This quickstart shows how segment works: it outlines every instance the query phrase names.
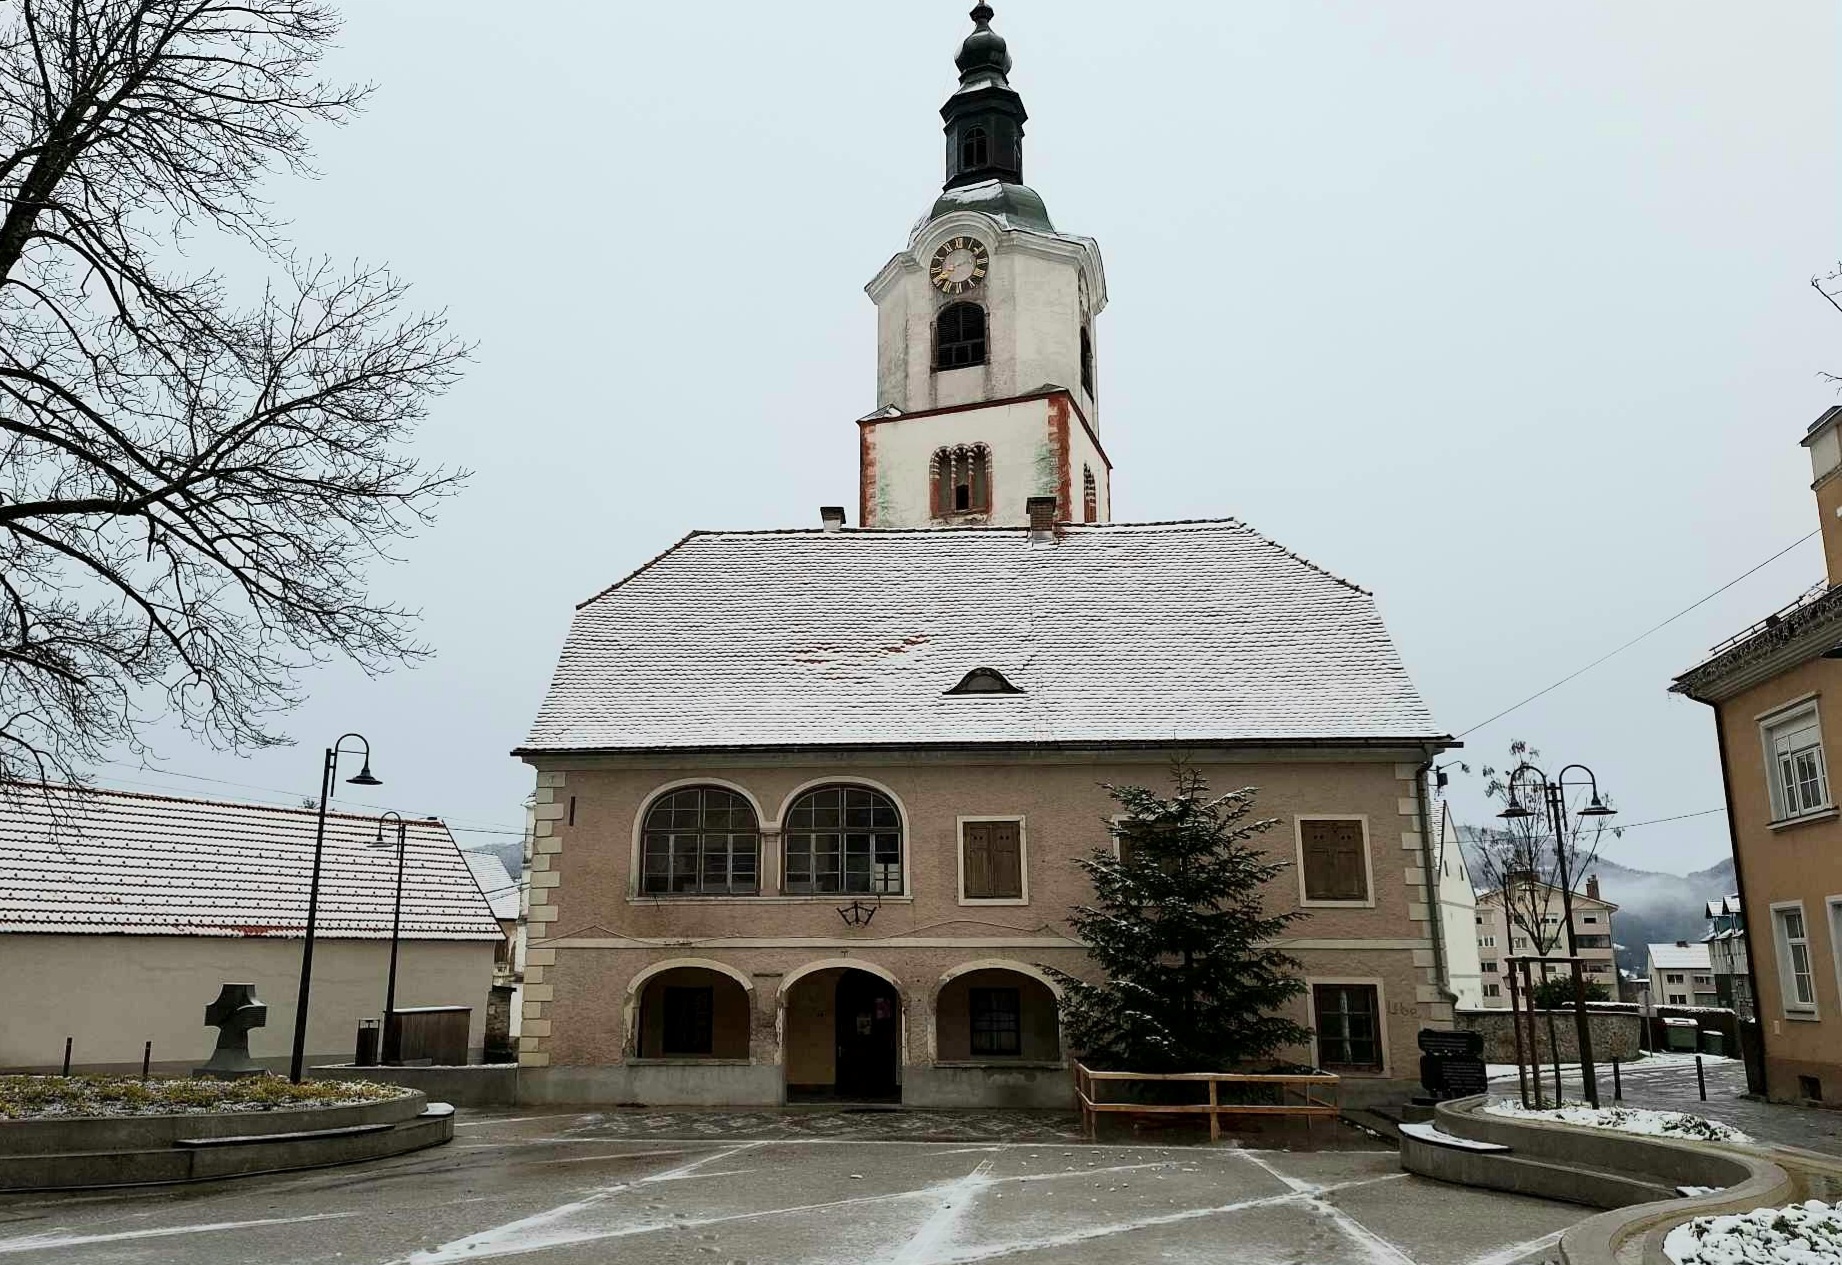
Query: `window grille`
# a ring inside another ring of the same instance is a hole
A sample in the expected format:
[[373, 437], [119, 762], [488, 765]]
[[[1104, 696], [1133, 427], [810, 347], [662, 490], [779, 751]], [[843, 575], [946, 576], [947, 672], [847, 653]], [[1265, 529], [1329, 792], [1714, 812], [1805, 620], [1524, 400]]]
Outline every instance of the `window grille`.
[[973, 988], [969, 991], [971, 1051], [974, 1056], [1015, 1056], [1021, 1054], [1021, 1021], [1020, 990], [1013, 988]]

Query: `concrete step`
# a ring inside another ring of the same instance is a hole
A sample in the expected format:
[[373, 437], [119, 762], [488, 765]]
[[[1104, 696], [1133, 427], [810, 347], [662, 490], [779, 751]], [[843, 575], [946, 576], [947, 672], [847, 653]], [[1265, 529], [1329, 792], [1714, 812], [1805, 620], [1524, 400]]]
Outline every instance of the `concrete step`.
[[1569, 1163], [1553, 1162], [1520, 1155], [1505, 1145], [1447, 1134], [1430, 1125], [1409, 1123], [1401, 1126], [1402, 1166], [1409, 1171], [1439, 1180], [1606, 1209], [1677, 1198], [1674, 1188], [1626, 1174]]
[[387, 1123], [377, 1123], [288, 1133], [176, 1139], [173, 1146], [186, 1148], [239, 1146], [338, 1138], [389, 1131], [400, 1126]]

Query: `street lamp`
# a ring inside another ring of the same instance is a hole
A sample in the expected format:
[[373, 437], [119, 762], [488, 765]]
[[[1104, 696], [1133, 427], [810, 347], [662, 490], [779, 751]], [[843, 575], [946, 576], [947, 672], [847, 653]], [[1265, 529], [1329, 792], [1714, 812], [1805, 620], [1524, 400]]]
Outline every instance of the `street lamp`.
[[303, 1078], [306, 1035], [307, 1031], [318, 902], [323, 856], [326, 816], [339, 757], [348, 739], [356, 739], [362, 750], [361, 772], [347, 780], [350, 785], [377, 786], [383, 783], [371, 774], [369, 763], [370, 750], [368, 740], [356, 733], [347, 733], [325, 751], [305, 933], [304, 937], [290, 1069], [290, 1080], [298, 1085]]
[[1590, 792], [1590, 803], [1575, 814], [1580, 817], [1604, 818], [1614, 815], [1616, 811], [1603, 802], [1592, 770], [1581, 764], [1566, 765], [1552, 781], [1538, 768], [1525, 761], [1511, 773], [1508, 783], [1508, 805], [1497, 816], [1507, 820], [1527, 819], [1537, 815], [1519, 801], [1518, 790], [1527, 775], [1533, 775], [1531, 790], [1538, 791], [1547, 809], [1553, 834], [1559, 884], [1561, 891], [1568, 957], [1572, 959], [1576, 982], [1575, 997], [1576, 1029], [1584, 1084], [1591, 1107], [1599, 1107], [1595, 1070], [1593, 1066], [1589, 1023], [1584, 1002], [1584, 991], [1575, 939], [1566, 829], [1567, 811], [1565, 796], [1568, 773], [1577, 771], [1585, 774]]
[[394, 1065], [399, 1052], [398, 1043], [391, 1041], [397, 974], [406, 842], [406, 824], [400, 814], [392, 810], [379, 816], [376, 838], [371, 846], [380, 848], [392, 846], [384, 839], [384, 820], [393, 817], [396, 823], [396, 878], [386, 1000], [383, 1023], [384, 1049], [383, 1063]]

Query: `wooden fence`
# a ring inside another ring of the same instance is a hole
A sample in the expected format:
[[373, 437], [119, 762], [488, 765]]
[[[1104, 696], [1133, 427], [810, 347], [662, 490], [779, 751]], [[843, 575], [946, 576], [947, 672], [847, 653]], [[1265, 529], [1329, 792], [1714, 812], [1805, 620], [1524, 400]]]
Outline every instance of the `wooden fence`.
[[[1207, 1114], [1212, 1141], [1221, 1137], [1220, 1116], [1297, 1116], [1307, 1121], [1320, 1117], [1336, 1118], [1340, 1113], [1340, 1077], [1329, 1074], [1174, 1073], [1164, 1074], [1094, 1071], [1077, 1061], [1074, 1070], [1084, 1129], [1088, 1138], [1094, 1138], [1100, 1113], [1151, 1114]], [[1115, 1084], [1161, 1082], [1207, 1083], [1207, 1102], [1166, 1104], [1110, 1101], [1104, 1090]], [[1265, 1087], [1273, 1090], [1274, 1102], [1222, 1102], [1223, 1085], [1242, 1087]]]

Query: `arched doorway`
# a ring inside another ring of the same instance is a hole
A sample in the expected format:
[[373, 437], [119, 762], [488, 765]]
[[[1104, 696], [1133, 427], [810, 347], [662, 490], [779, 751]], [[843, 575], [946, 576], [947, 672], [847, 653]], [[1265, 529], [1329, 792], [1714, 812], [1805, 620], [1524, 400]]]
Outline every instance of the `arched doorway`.
[[827, 967], [797, 978], [786, 991], [783, 1046], [788, 1101], [900, 1102], [900, 1075], [903, 1028], [900, 993], [894, 984], [876, 973], [849, 967]]

